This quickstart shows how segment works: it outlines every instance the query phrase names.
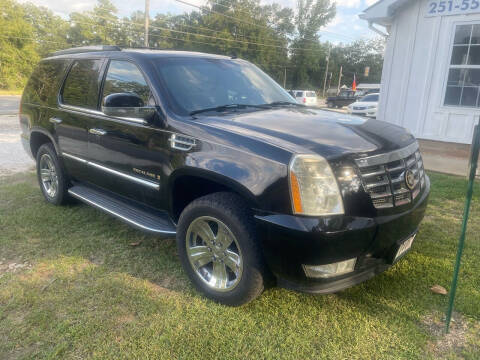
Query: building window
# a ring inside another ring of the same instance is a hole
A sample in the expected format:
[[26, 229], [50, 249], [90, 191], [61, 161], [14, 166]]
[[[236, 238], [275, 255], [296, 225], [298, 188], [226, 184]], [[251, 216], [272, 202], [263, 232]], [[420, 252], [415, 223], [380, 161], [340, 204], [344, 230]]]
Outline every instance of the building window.
[[480, 24], [474, 24], [470, 25], [456, 25], [454, 40], [449, 68], [446, 92], [444, 101], [444, 105], [467, 107], [480, 107]]

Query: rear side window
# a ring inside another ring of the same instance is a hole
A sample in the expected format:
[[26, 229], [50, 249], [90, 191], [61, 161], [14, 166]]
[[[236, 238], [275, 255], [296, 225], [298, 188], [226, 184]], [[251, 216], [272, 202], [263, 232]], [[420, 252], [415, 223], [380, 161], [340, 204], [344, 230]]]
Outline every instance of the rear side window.
[[316, 97], [316, 93], [311, 91], [306, 93], [308, 94], [305, 96], [310, 97]]
[[150, 89], [143, 76], [143, 75], [136, 65], [128, 61], [112, 60], [110, 63], [104, 85], [103, 96], [104, 97], [114, 93], [133, 93], [141, 97], [146, 105], [149, 103], [150, 95]]
[[299, 91], [300, 92], [296, 92], [295, 97], [303, 97], [303, 92]]
[[41, 62], [34, 71], [29, 80], [25, 88], [23, 99], [24, 102], [41, 105], [56, 104], [60, 84], [67, 66], [67, 61], [63, 60], [50, 60]]
[[84, 59], [86, 60], [76, 60], [73, 64], [68, 74], [63, 87], [62, 99], [64, 104], [90, 109], [96, 109], [97, 107], [100, 81], [99, 83], [99, 75], [102, 63], [102, 60]]

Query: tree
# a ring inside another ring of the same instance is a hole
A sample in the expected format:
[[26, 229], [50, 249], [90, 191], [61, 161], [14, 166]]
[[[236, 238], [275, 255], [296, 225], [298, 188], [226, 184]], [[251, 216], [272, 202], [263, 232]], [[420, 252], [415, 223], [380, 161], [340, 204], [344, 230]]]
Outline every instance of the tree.
[[291, 57], [293, 66], [292, 87], [299, 88], [320, 88], [321, 82], [321, 75], [314, 76], [322, 71], [321, 64], [324, 60], [326, 55], [326, 48], [319, 43], [319, 37], [318, 32], [322, 26], [326, 25], [335, 15], [336, 11], [335, 7], [335, 3], [331, 3], [330, 0], [298, 0], [297, 5], [297, 15], [295, 18], [296, 36], [292, 43]]
[[0, 88], [5, 89], [15, 89], [23, 87], [36, 62], [40, 59], [37, 51], [37, 43], [32, 40], [34, 37], [34, 29], [30, 23], [25, 20], [25, 15], [23, 7], [15, 2], [10, 0], [4, 0], [0, 16]]
[[[331, 60], [332, 69], [338, 69], [343, 66], [343, 84], [352, 85], [354, 73], [356, 76], [357, 82], [380, 83], [383, 64], [383, 56], [385, 43], [383, 38], [368, 40], [358, 40], [350, 44], [337, 46], [332, 49]], [[368, 77], [364, 76], [366, 66], [370, 68]], [[338, 72], [335, 76], [335, 81], [338, 81]]]
[[94, 7], [93, 11], [88, 11], [81, 13], [73, 12], [70, 16], [71, 25], [67, 34], [69, 41], [76, 46], [83, 45], [106, 44], [115, 44], [118, 39], [118, 32], [121, 28], [117, 16], [116, 17], [117, 10], [110, 0], [97, 0], [98, 4]]

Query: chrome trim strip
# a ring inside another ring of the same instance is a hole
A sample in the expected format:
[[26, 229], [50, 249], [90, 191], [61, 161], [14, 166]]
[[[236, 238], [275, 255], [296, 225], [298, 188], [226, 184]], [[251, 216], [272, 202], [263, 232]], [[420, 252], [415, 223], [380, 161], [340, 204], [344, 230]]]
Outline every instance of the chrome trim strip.
[[407, 157], [415, 152], [420, 147], [416, 141], [404, 148], [390, 152], [386, 153], [358, 159], [355, 159], [357, 166], [362, 167], [372, 166], [384, 164], [395, 161], [400, 160]]
[[124, 173], [104, 166], [75, 156], [64, 152], [63, 151], [62, 155], [67, 157], [85, 164], [88, 166], [91, 166], [104, 171], [118, 176], [137, 183], [154, 189], [159, 190], [161, 184], [133, 176]]
[[143, 225], [120, 214], [101, 205], [89, 199], [77, 194], [69, 188], [68, 193], [71, 195], [91, 205], [104, 211], [125, 221], [142, 229], [153, 232], [157, 233], [168, 234], [174, 235], [177, 232], [171, 231], [163, 231], [151, 228]]
[[68, 157], [69, 158], [80, 162], [86, 164], [89, 162], [86, 160], [73, 155], [72, 155], [64, 152], [63, 151], [62, 156]]
[[158, 183], [156, 183], [146, 180], [135, 177], [104, 166], [93, 162], [88, 161], [88, 165], [112, 174], [140, 184], [158, 190], [160, 186]]
[[69, 105], [64, 104], [60, 103], [60, 107], [65, 109], [74, 111], [79, 112], [91, 114], [96, 115], [101, 115], [105, 116], [102, 112], [85, 108]]
[[98, 116], [109, 119], [116, 120], [121, 120], [130, 122], [142, 125], [145, 125], [149, 123], [143, 119], [132, 118], [128, 117], [115, 117], [107, 115], [101, 111], [84, 108], [65, 104], [59, 103], [60, 108], [71, 111], [83, 113]]

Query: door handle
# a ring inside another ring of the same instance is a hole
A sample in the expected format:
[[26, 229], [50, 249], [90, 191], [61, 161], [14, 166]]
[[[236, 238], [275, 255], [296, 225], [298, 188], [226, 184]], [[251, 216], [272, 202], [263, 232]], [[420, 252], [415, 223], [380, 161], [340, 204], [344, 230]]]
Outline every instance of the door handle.
[[89, 128], [89, 133], [96, 135], [101, 136], [105, 135], [107, 132], [107, 131], [101, 129], [97, 129], [94, 128], [90, 129]]
[[49, 119], [49, 122], [55, 124], [59, 124], [64, 120], [54, 117], [53, 117]]

